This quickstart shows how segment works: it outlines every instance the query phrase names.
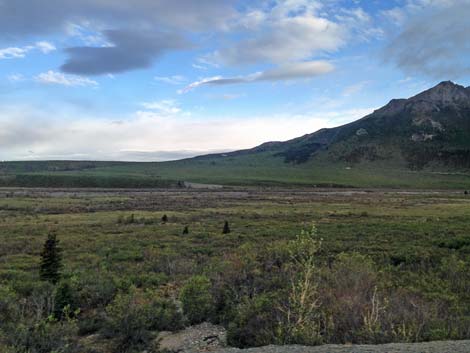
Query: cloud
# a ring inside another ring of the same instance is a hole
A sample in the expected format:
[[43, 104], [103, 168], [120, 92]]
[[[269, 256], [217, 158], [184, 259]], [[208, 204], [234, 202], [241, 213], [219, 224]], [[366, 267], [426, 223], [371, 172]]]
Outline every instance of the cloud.
[[284, 64], [290, 62], [311, 60], [315, 57], [328, 55], [337, 51], [351, 42], [365, 40], [380, 34], [380, 30], [374, 27], [370, 16], [360, 8], [340, 8], [335, 0], [335, 7], [327, 1], [303, 0], [278, 0], [271, 2], [272, 6], [262, 6], [256, 9], [249, 10], [239, 18], [238, 24], [242, 38], [214, 52], [207, 57], [210, 61], [214, 61], [226, 65], [234, 66], [266, 63]]
[[371, 83], [370, 79], [365, 81], [362, 81], [349, 86], [345, 87], [342, 93], [344, 95], [342, 96], [348, 97], [352, 96], [362, 91], [365, 87]]
[[25, 79], [24, 75], [15, 73], [16, 74], [11, 74], [7, 76], [7, 80], [13, 83], [24, 81]]
[[264, 24], [264, 28], [258, 29], [255, 36], [241, 41], [225, 48], [220, 49], [213, 54], [215, 60], [224, 64], [234, 66], [249, 64], [255, 64], [260, 62], [283, 63], [295, 60], [301, 60], [309, 58], [315, 55], [337, 51], [345, 42], [345, 33], [339, 25], [327, 19], [318, 17], [312, 14], [307, 14], [302, 16], [288, 17], [272, 20]]
[[180, 108], [178, 103], [174, 100], [159, 100], [161, 101], [148, 102], [142, 103], [142, 106], [146, 109], [154, 111], [157, 113], [167, 116], [170, 115], [174, 115], [182, 112], [181, 108]]
[[186, 78], [180, 75], [175, 75], [167, 77], [163, 76], [155, 76], [154, 78], [156, 81], [174, 85], [178, 85], [184, 83], [186, 80]]
[[0, 49], [0, 59], [11, 59], [24, 58], [30, 52], [34, 50], [40, 50], [43, 54], [47, 54], [57, 49], [54, 45], [50, 43], [45, 41], [41, 41], [36, 43], [35, 45], [31, 45], [22, 47], [12, 47]]
[[[216, 0], [93, 0], [24, 0], [4, 1], [0, 0], [0, 32], [3, 40], [7, 42], [39, 35], [67, 35], [81, 41], [84, 45], [70, 48], [66, 52], [70, 56], [61, 68], [62, 72], [84, 75], [97, 75], [111, 73], [122, 73], [130, 70], [147, 68], [164, 53], [171, 50], [178, 50], [188, 46], [179, 34], [183, 32], [194, 34], [203, 31], [224, 31], [238, 12], [234, 7], [235, 0], [220, 1]], [[0, 58], [24, 57], [23, 48], [12, 47], [7, 51], [0, 52]], [[38, 49], [48, 53], [53, 47], [40, 41]]]
[[40, 50], [42, 53], [47, 54], [56, 50], [56, 48], [52, 43], [45, 41], [41, 41], [36, 43], [36, 48]]
[[[222, 151], [249, 148], [271, 140], [287, 140], [326, 127], [333, 127], [337, 118], [354, 120], [372, 111], [372, 109], [353, 111], [339, 111], [332, 113], [305, 115], [280, 114], [272, 116], [222, 118], [192, 117], [183, 115], [176, 117], [163, 115], [159, 112], [146, 110], [137, 112], [117, 122], [101, 117], [81, 116], [74, 113], [72, 117], [55, 112], [42, 110], [36, 106], [1, 107], [0, 111], [0, 160], [38, 159], [147, 160], [166, 160], [203, 154], [215, 151]], [[35, 151], [33, 155], [28, 151]]]
[[67, 86], [71, 87], [84, 86], [94, 86], [94, 87], [98, 86], [98, 82], [95, 81], [88, 78], [70, 75], [66, 75], [62, 73], [49, 70], [48, 72], [39, 74], [35, 78], [36, 81], [45, 84], [51, 84]]
[[470, 0], [464, 0], [433, 0], [414, 2], [407, 8], [407, 16], [400, 34], [389, 43], [384, 53], [385, 60], [392, 63], [409, 75], [420, 75], [437, 79], [457, 79], [470, 75], [470, 44], [468, 37], [470, 30]]
[[334, 66], [330, 63], [326, 61], [311, 61], [309, 62], [304, 62], [287, 64], [276, 67], [272, 69], [244, 76], [225, 78], [221, 76], [217, 76], [203, 79], [192, 83], [178, 92], [181, 93], [186, 93], [191, 90], [204, 85], [226, 85], [244, 83], [249, 83], [267, 81], [286, 81], [309, 78], [328, 73], [334, 70]]
[[112, 45], [103, 47], [78, 47], [68, 48], [66, 51], [69, 57], [64, 65], [62, 65], [61, 70], [67, 73], [83, 75], [98, 75], [124, 72], [129, 70], [147, 68], [151, 66], [154, 60], [165, 52], [171, 49], [181, 49], [189, 47], [184, 39], [174, 33], [156, 32], [142, 32], [118, 30], [109, 30], [104, 32], [106, 37]]
[[123, 0], [18, 0], [11, 1], [0, 1], [0, 31], [4, 38], [26, 35], [48, 34], [66, 30], [67, 26], [71, 23], [95, 23], [104, 28], [134, 28], [142, 25], [151, 28], [157, 24], [161, 28], [184, 30], [204, 30], [218, 28], [225, 28], [236, 13], [232, 5], [235, 1], [205, 0], [135, 0], [131, 1]]

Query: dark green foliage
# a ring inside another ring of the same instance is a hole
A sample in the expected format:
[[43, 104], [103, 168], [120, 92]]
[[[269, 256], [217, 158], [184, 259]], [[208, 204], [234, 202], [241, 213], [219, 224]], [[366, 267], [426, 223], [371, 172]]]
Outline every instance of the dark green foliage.
[[210, 291], [211, 287], [211, 284], [208, 278], [204, 276], [195, 276], [190, 278], [181, 290], [180, 298], [182, 303], [184, 313], [188, 319], [190, 324], [197, 324], [210, 319], [212, 316], [214, 308], [214, 301]]
[[58, 284], [55, 293], [55, 298], [54, 302], [55, 306], [54, 311], [54, 317], [59, 320], [65, 317], [64, 316], [65, 312], [69, 312], [71, 316], [76, 312], [78, 308], [74, 290], [70, 284], [66, 281], [65, 281]]
[[222, 233], [225, 234], [229, 234], [231, 232], [228, 221], [225, 221]]
[[139, 352], [146, 348], [155, 348], [151, 342], [155, 337], [155, 331], [174, 331], [183, 328], [183, 321], [182, 314], [174, 302], [168, 299], [164, 299], [160, 298], [151, 292], [143, 293], [139, 292], [135, 287], [131, 287], [128, 292], [118, 294], [113, 301], [106, 308], [106, 313], [104, 322], [103, 333], [108, 336], [113, 338], [117, 338], [117, 343], [113, 349], [117, 352]]
[[167, 223], [168, 221], [168, 216], [165, 214], [164, 214], [161, 219], [161, 220], [163, 223]]
[[39, 321], [26, 322], [17, 326], [14, 332], [9, 332], [9, 337], [15, 353], [49, 353], [53, 352], [70, 353], [77, 353], [75, 340], [77, 332], [75, 322], [66, 320], [59, 322], [51, 318], [46, 318]]
[[236, 347], [243, 348], [263, 346], [275, 343], [279, 343], [276, 337], [276, 330], [278, 322], [276, 307], [276, 299], [267, 294], [260, 294], [251, 299], [247, 297], [238, 305], [236, 309], [237, 313], [233, 321], [230, 322], [228, 326], [227, 338], [228, 344]]
[[182, 234], [185, 235], [189, 234], [189, 230], [188, 226], [185, 226], [183, 230]]
[[58, 282], [61, 276], [60, 271], [62, 267], [62, 262], [61, 249], [59, 246], [59, 242], [56, 237], [55, 233], [50, 233], [44, 245], [41, 253], [40, 274], [41, 279], [55, 284]]
[[164, 299], [156, 297], [152, 297], [148, 306], [148, 312], [150, 313], [149, 326], [150, 330], [165, 331], [176, 331], [182, 329], [184, 326], [183, 314], [174, 302], [168, 299]]
[[106, 309], [106, 318], [104, 332], [108, 337], [115, 337], [118, 339], [114, 350], [116, 353], [127, 352], [137, 352], [142, 350], [148, 345], [152, 338], [151, 332], [149, 330], [149, 318], [145, 307], [140, 304], [138, 296], [133, 288], [129, 293], [118, 294], [114, 300]]

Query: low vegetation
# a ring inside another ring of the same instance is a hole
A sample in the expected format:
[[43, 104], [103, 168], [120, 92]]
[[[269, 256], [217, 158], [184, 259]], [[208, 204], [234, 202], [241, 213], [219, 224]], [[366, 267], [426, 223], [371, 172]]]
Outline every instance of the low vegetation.
[[[227, 327], [229, 344], [240, 348], [272, 344], [378, 343], [470, 338], [470, 243], [468, 239], [470, 200], [464, 193], [434, 192], [405, 193], [395, 192], [313, 192], [306, 190], [240, 190], [229, 191], [154, 191], [92, 191], [0, 190], [0, 351], [34, 353], [65, 352], [158, 352], [157, 333], [163, 331], [174, 331], [206, 320]], [[186, 235], [180, 231], [185, 227], [192, 229]], [[227, 225], [231, 233], [222, 232]]]

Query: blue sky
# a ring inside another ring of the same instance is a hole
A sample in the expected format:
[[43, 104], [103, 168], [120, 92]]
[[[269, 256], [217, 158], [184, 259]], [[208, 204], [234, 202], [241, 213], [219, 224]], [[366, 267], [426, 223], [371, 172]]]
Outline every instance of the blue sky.
[[465, 86], [470, 84], [470, 49], [468, 38], [470, 31], [470, 0], [403, 0], [389, 1], [367, 0], [272, 0], [268, 1], [172, 0], [0, 0], [0, 160], [48, 159], [151, 160], [175, 159], [203, 153], [248, 148], [267, 141], [288, 139], [326, 127], [332, 127], [361, 118], [394, 98], [409, 97], [444, 80], [452, 80]]

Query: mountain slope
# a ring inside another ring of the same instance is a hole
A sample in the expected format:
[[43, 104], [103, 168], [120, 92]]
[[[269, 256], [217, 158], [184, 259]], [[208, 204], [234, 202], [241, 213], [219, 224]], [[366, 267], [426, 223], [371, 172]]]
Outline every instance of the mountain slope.
[[66, 161], [50, 162], [12, 162], [0, 163], [0, 186], [155, 187], [181, 186], [183, 181], [202, 183], [238, 185], [297, 185], [413, 188], [449, 188], [470, 189], [470, 89], [450, 82], [442, 82], [437, 86], [408, 99], [394, 99], [382, 108], [359, 120], [336, 128], [324, 129], [284, 142], [268, 142], [252, 149], [220, 154], [207, 155], [178, 161], [159, 163], [85, 162]]
[[382, 108], [359, 120], [336, 128], [322, 130], [285, 142], [269, 142], [250, 150], [233, 152], [228, 154], [205, 156], [198, 158], [232, 157], [269, 152], [274, 156], [283, 156], [286, 163], [305, 163], [309, 161], [322, 160], [330, 163], [345, 162], [353, 165], [363, 162], [386, 161], [393, 165], [397, 165], [413, 169], [421, 169], [427, 167], [438, 167], [456, 169], [470, 169], [470, 89], [450, 82], [443, 82], [435, 87], [408, 99], [395, 99]]

